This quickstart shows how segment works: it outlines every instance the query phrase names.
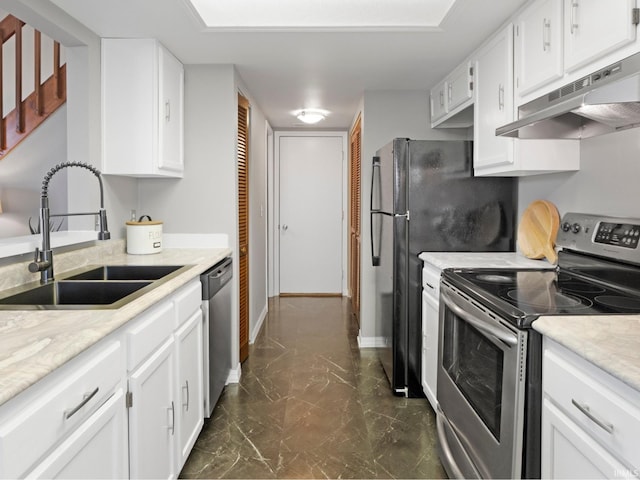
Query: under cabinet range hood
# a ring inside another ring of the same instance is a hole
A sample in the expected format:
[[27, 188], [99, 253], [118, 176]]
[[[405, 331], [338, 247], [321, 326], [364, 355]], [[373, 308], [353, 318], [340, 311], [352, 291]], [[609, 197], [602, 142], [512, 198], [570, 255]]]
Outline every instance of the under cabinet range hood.
[[639, 53], [577, 80], [519, 107], [519, 120], [496, 129], [496, 135], [528, 139], [579, 139], [586, 138], [640, 126], [640, 53]]

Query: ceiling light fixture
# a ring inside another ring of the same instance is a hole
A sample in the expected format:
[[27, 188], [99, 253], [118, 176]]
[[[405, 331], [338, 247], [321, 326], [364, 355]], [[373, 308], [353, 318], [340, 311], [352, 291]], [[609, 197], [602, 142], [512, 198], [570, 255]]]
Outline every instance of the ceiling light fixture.
[[326, 110], [314, 109], [303, 109], [295, 112], [296, 117], [301, 121], [307, 124], [314, 124], [324, 120], [324, 119], [328, 113]]

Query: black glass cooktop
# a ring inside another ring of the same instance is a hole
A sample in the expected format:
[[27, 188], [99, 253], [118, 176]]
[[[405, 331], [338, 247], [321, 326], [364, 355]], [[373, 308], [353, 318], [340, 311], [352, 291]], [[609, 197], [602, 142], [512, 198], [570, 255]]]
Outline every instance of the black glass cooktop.
[[544, 315], [583, 315], [640, 313], [640, 295], [629, 290], [617, 289], [602, 283], [589, 281], [565, 271], [484, 269], [456, 269], [444, 271], [443, 277], [466, 293], [490, 308], [511, 319], [519, 326], [527, 326], [538, 317]]

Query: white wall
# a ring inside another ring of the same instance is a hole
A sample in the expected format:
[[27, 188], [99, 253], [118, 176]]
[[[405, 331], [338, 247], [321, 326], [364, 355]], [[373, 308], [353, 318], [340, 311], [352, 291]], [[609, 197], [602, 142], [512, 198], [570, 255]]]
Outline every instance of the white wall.
[[374, 271], [371, 265], [369, 211], [368, 201], [370, 193], [371, 159], [379, 148], [398, 137], [417, 139], [447, 140], [468, 139], [469, 131], [457, 129], [446, 130], [442, 129], [430, 129], [429, 91], [417, 90], [419, 91], [365, 91], [362, 105], [362, 183], [361, 196], [362, 200], [361, 251], [361, 303], [360, 330], [361, 345], [373, 344], [380, 335], [375, 329], [375, 294]]
[[[252, 99], [232, 65], [185, 65], [185, 171], [183, 179], [140, 179], [138, 187], [139, 198], [138, 215], [147, 214], [164, 222], [164, 231], [168, 233], [223, 233], [228, 235], [229, 245], [234, 251], [234, 276], [238, 279], [237, 186], [237, 94], [240, 89], [251, 102], [249, 185], [250, 183], [250, 223], [249, 322], [250, 336], [254, 338], [260, 323], [266, 314], [267, 304], [266, 257], [267, 244], [266, 233], [266, 174], [265, 117], [259, 107]], [[238, 338], [238, 295], [236, 282], [233, 295], [232, 364], [237, 365], [239, 357]]]
[[580, 170], [576, 172], [551, 174], [527, 177], [522, 177], [519, 181], [519, 217], [530, 202], [536, 199], [546, 199], [555, 203], [561, 216], [568, 212], [577, 212], [636, 218], [640, 218], [640, 203], [638, 199], [638, 182], [640, 178], [640, 129], [636, 128], [602, 136], [581, 140], [581, 148]]
[[[63, 105], [32, 133], [29, 138], [21, 143], [0, 161], [0, 198], [4, 212], [0, 217], [0, 238], [29, 235], [28, 219], [32, 216], [32, 223], [35, 227], [38, 223], [40, 200], [40, 193], [43, 177], [52, 166], [67, 159], [66, 123], [67, 121], [66, 106]], [[49, 198], [51, 213], [67, 212], [67, 173], [62, 171], [53, 177], [50, 185]], [[59, 219], [54, 219], [57, 226]], [[66, 229], [66, 221], [62, 229]]]

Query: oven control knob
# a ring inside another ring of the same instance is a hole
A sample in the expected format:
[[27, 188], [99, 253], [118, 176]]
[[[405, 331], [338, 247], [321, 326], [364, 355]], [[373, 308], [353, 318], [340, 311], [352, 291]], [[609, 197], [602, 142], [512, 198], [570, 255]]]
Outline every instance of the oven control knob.
[[571, 224], [568, 222], [564, 222], [561, 227], [564, 232], [568, 232], [571, 228]]
[[571, 231], [576, 234], [580, 232], [581, 231], [581, 227], [580, 224], [576, 223], [574, 223], [571, 227]]

